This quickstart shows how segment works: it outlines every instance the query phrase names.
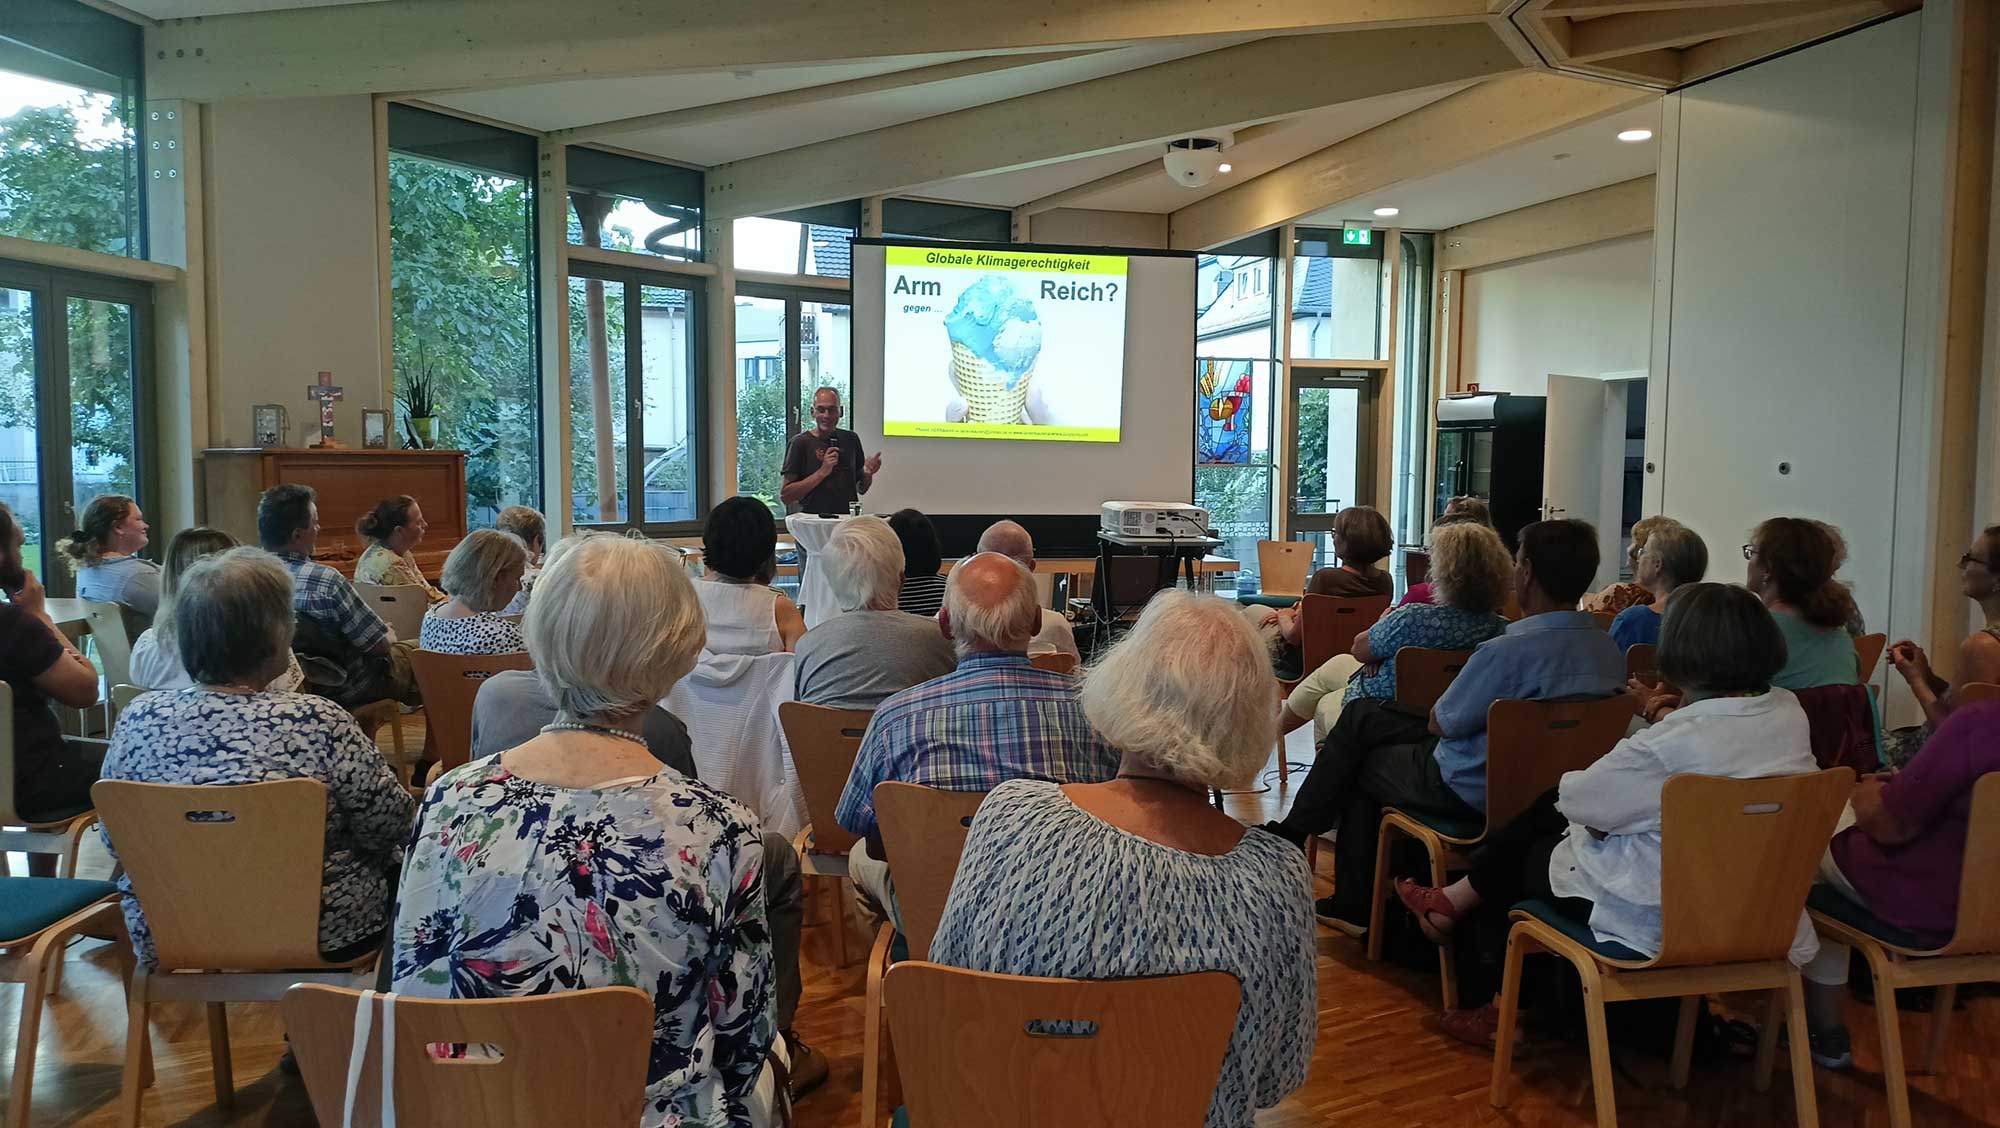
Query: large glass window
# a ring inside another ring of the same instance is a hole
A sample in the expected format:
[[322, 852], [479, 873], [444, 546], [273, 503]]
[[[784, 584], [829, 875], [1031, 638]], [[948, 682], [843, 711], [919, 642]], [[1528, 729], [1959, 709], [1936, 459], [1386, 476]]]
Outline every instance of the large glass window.
[[699, 170], [635, 158], [586, 147], [571, 147], [567, 152], [569, 198], [569, 243], [649, 254], [680, 261], [698, 261], [702, 256], [701, 231], [705, 179]]
[[860, 207], [858, 201], [815, 206], [770, 217], [737, 218], [733, 224], [734, 264], [737, 269], [777, 274], [846, 278], [851, 276], [850, 245], [860, 226]]
[[151, 446], [139, 440], [152, 432], [150, 393], [150, 289], [139, 283], [65, 271], [0, 263], [0, 495], [25, 530], [27, 560], [56, 595], [73, 592], [73, 580], [65, 570], [40, 567], [47, 543], [74, 528], [77, 516], [93, 497], [109, 493], [135, 495], [143, 508], [152, 506], [154, 471]]
[[682, 532], [704, 512], [700, 453], [699, 304], [693, 287], [667, 284], [653, 274], [577, 263], [569, 280], [572, 465], [571, 518], [579, 524], [643, 529], [652, 532]]
[[8, 0], [0, 6], [0, 234], [134, 258], [144, 256], [138, 108], [142, 50], [140, 27], [72, 0]]
[[784, 511], [779, 498], [782, 462], [791, 437], [809, 425], [811, 397], [819, 387], [831, 387], [839, 393], [846, 410], [840, 426], [853, 428], [850, 368], [851, 308], [844, 294], [799, 287], [743, 284], [737, 297], [736, 324], [738, 443], [738, 493], [763, 499], [777, 514]]
[[394, 104], [389, 113], [391, 291], [397, 420], [405, 444], [416, 436], [408, 421], [415, 391], [429, 390], [438, 446], [467, 450], [468, 522], [475, 527], [490, 524], [501, 508], [519, 503], [544, 509], [541, 475], [540, 398], [533, 229], [535, 141], [524, 135]]
[[[1241, 562], [1238, 584], [1253, 587], [1258, 583], [1256, 542], [1272, 537], [1272, 411], [1280, 374], [1275, 345], [1275, 241], [1253, 240], [1202, 257], [1197, 261], [1195, 386], [1199, 458], [1194, 481], [1195, 502], [1209, 511], [1212, 526], [1225, 544], [1221, 552]], [[1232, 461], [1209, 461], [1216, 454]], [[1237, 437], [1247, 430], [1247, 442]]]
[[1368, 244], [1347, 244], [1340, 229], [1301, 228], [1297, 234], [1293, 257], [1294, 287], [1291, 311], [1291, 351], [1294, 359], [1381, 359], [1386, 357], [1386, 269], [1383, 243], [1388, 233], [1370, 230]]

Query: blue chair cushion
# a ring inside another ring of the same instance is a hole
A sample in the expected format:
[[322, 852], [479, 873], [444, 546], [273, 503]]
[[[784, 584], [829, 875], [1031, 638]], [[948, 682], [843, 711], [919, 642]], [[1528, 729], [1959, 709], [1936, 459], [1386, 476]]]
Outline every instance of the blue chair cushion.
[[905, 935], [900, 932], [894, 932], [892, 936], [892, 940], [889, 955], [891, 965], [909, 960], [910, 956], [908, 941]]
[[1540, 899], [1532, 899], [1513, 905], [1514, 911], [1524, 912], [1569, 938], [1601, 958], [1628, 962], [1649, 960], [1647, 956], [1615, 942], [1604, 942], [1596, 939], [1586, 921], [1580, 921], [1563, 913], [1553, 903]]
[[1463, 840], [1477, 839], [1484, 834], [1486, 827], [1485, 819], [1463, 819], [1403, 808], [1394, 808], [1400, 813], [1442, 836], [1447, 838]]
[[0, 878], [0, 941], [16, 941], [28, 938], [95, 902], [118, 892], [115, 885], [104, 881], [35, 877], [10, 877]]
[[894, 1111], [891, 1128], [909, 1128], [910, 1124], [907, 1106], [898, 1106]]
[[1914, 951], [1927, 951], [1942, 947], [1950, 941], [1950, 937], [1932, 938], [1913, 934], [1883, 920], [1868, 909], [1828, 884], [1815, 884], [1809, 892], [1807, 907], [1886, 944]]
[[1282, 608], [1292, 607], [1300, 601], [1300, 596], [1270, 594], [1256, 592], [1252, 593], [1239, 593], [1237, 599], [1240, 605], [1255, 605]]

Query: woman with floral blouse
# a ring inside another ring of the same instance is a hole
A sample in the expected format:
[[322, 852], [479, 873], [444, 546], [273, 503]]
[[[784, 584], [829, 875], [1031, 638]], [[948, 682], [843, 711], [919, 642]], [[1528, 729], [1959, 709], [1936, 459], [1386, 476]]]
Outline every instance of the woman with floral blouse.
[[453, 770], [430, 787], [406, 858], [394, 932], [394, 988], [411, 996], [481, 998], [621, 985], [647, 990], [657, 1007], [642, 1125], [727, 1128], [765, 1123], [757, 1086], [774, 1039], [773, 954], [763, 901], [764, 858], [757, 818], [722, 792], [681, 776], [652, 757], [639, 732], [642, 718], [694, 664], [706, 637], [702, 612], [677, 558], [646, 542], [602, 536], [585, 540], [541, 575], [523, 625], [537, 675], [559, 706], [556, 719], [525, 744]]

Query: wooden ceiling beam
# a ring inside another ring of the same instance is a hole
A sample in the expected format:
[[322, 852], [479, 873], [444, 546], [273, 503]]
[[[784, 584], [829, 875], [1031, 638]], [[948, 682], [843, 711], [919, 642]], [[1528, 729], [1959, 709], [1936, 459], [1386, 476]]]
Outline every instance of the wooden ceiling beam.
[[1881, 7], [1875, 0], [1841, 0], [1833, 3], [1785, 1], [1714, 8], [1685, 9], [1625, 14], [1572, 23], [1569, 34], [1568, 62], [1595, 62], [1662, 49], [1683, 47], [1714, 39], [1774, 30], [1843, 12], [1858, 18]]
[[1656, 178], [1649, 175], [1493, 216], [1445, 230], [1438, 237], [1437, 267], [1442, 271], [1478, 268], [1648, 232], [1655, 226]]
[[1242, 128], [1332, 105], [1390, 94], [1443, 87], [1518, 70], [1514, 56], [1483, 23], [1464, 25], [1271, 38], [915, 121], [724, 164], [709, 171], [709, 208], [724, 216], [751, 216], [824, 202], [900, 192], [935, 182], [1089, 156], [1205, 132]]
[[1270, 228], [1382, 188], [1439, 173], [1554, 132], [1657, 99], [1658, 93], [1547, 73], [1521, 72], [1484, 82], [1177, 211], [1170, 216], [1170, 245], [1178, 249], [1203, 249]]
[[1485, 0], [1261, 0], [1256, 4], [1189, 0], [1106, 0], [1061, 4], [1040, 0], [986, 0], [970, 5], [938, 0], [858, 0], [834, 5], [818, 0], [678, 0], [671, 4], [626, 0], [389, 0], [170, 20], [145, 31], [148, 97], [210, 101], [229, 97], [327, 95], [489, 87], [577, 78], [808, 65], [929, 54], [990, 54], [1115, 46], [1209, 36], [1279, 36], [1358, 28], [1425, 26], [1484, 18]]

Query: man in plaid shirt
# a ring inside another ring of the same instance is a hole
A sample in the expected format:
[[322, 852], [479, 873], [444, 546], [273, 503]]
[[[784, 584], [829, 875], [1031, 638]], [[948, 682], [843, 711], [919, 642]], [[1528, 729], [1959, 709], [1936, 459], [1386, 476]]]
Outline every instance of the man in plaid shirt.
[[323, 687], [335, 701], [351, 706], [390, 697], [411, 705], [420, 704], [409, 655], [417, 640], [400, 641], [339, 572], [312, 559], [320, 528], [314, 490], [304, 485], [282, 484], [267, 490], [259, 502], [258, 525], [261, 545], [278, 557], [293, 577], [298, 630], [293, 646], [302, 653], [327, 659], [347, 675], [340, 686]]
[[1017, 562], [996, 553], [982, 553], [960, 563], [951, 571], [939, 620], [959, 653], [957, 670], [887, 697], [871, 720], [836, 811], [838, 824], [863, 838], [851, 851], [849, 874], [866, 909], [901, 925], [873, 806], [873, 787], [891, 780], [956, 791], [987, 791], [1007, 780], [1023, 777], [1065, 783], [1103, 782], [1116, 776], [1120, 755], [1100, 739], [1085, 717], [1072, 676], [1033, 668], [1025, 651], [1042, 622], [1032, 575]]

